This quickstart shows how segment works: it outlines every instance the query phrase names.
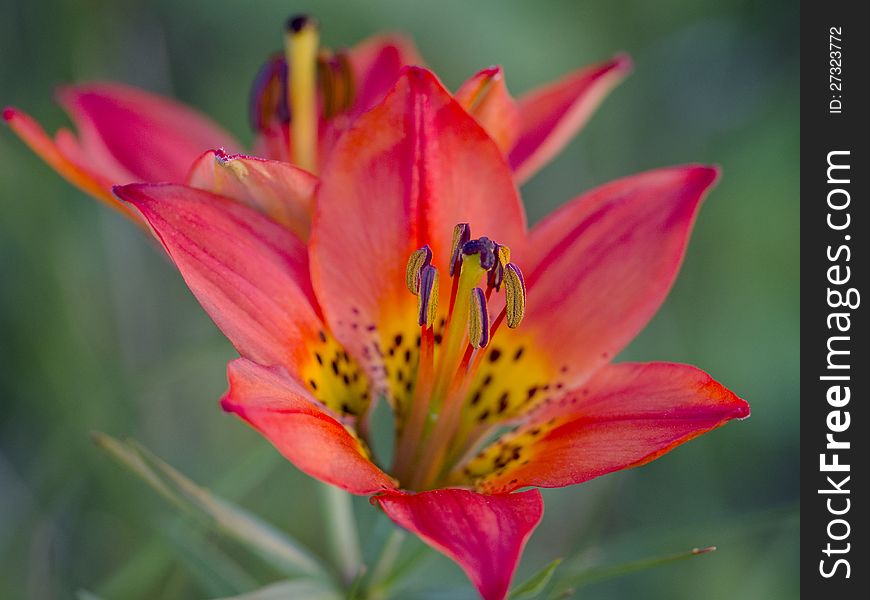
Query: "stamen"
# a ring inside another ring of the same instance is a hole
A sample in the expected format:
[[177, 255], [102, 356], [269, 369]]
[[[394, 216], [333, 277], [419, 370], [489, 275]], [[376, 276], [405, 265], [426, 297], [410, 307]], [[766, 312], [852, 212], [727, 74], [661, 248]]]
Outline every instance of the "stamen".
[[486, 346], [489, 340], [489, 323], [486, 298], [484, 292], [479, 288], [474, 288], [471, 292], [471, 304], [469, 312], [469, 319], [468, 323], [470, 344], [475, 348], [481, 348]]
[[333, 53], [323, 50], [318, 57], [318, 76], [323, 104], [323, 115], [325, 119], [330, 119], [337, 115], [347, 111], [352, 105], [355, 95], [355, 89], [350, 60], [346, 52]]
[[526, 291], [522, 274], [518, 266], [513, 263], [508, 263], [505, 268], [504, 273], [506, 322], [509, 328], [516, 328], [521, 322], [524, 316], [526, 301]]
[[[394, 467], [403, 484], [413, 489], [426, 489], [442, 480], [442, 476], [480, 435], [483, 425], [475, 429], [466, 426], [479, 424], [463, 419], [471, 393], [471, 385], [484, 357], [497, 357], [498, 349], [488, 353], [481, 349], [489, 346], [502, 321], [513, 327], [519, 326], [525, 312], [526, 292], [521, 270], [512, 262], [510, 249], [484, 237], [470, 240], [470, 227], [466, 222], [454, 227], [449, 268], [453, 279], [449, 306], [440, 319], [443, 329], [435, 336], [433, 328], [438, 319], [439, 273], [432, 264], [433, 252], [427, 244], [410, 255], [406, 271], [406, 287], [418, 297], [418, 323], [422, 328], [417, 378], [409, 406], [403, 414]], [[499, 291], [503, 285], [505, 289], [505, 307], [491, 324], [487, 305], [493, 291]]]
[[410, 292], [416, 295], [419, 293], [420, 281], [420, 271], [426, 266], [430, 265], [432, 257], [432, 252], [430, 246], [426, 245], [412, 253], [409, 259], [406, 271], [406, 284]]
[[495, 243], [497, 264], [489, 273], [487, 282], [488, 290], [494, 289], [500, 291], [501, 286], [504, 275], [504, 268], [510, 261], [510, 249], [506, 246]]
[[290, 116], [287, 96], [288, 82], [287, 64], [283, 54], [274, 54], [258, 71], [251, 88], [249, 100], [249, 118], [251, 128], [256, 132], [264, 132], [276, 124], [286, 125], [290, 120]]
[[459, 223], [454, 228], [451, 249], [451, 256], [449, 269], [449, 273], [452, 278], [455, 274], [457, 269], [461, 267], [462, 258], [461, 253], [463, 247], [470, 239], [471, 232], [469, 223]]
[[293, 122], [291, 129], [291, 156], [296, 165], [313, 172], [316, 166], [317, 126], [318, 118], [316, 102], [317, 98], [317, 52], [319, 41], [319, 33], [316, 21], [308, 16], [300, 15], [288, 19], [285, 40], [285, 49], [286, 61], [289, 66], [288, 96]]
[[437, 311], [439, 290], [437, 269], [431, 265], [427, 265], [420, 270], [419, 277], [418, 316], [418, 323], [419, 325], [431, 328], [437, 317]]

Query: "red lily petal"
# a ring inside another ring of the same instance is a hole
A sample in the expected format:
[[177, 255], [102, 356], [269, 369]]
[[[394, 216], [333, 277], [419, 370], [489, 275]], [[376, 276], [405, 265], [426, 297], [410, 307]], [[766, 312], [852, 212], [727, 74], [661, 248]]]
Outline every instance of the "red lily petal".
[[599, 367], [610, 361], [646, 324], [662, 303], [678, 272], [700, 202], [717, 177], [717, 169], [701, 166], [688, 166], [655, 170], [612, 182], [586, 193], [553, 213], [533, 229], [525, 252], [528, 299], [526, 316], [520, 329], [498, 334], [503, 341], [511, 335], [532, 335], [537, 341], [537, 349], [549, 356], [553, 365], [562, 370], [560, 383], [567, 387], [581, 383]]
[[441, 489], [414, 494], [385, 494], [374, 498], [394, 522], [418, 535], [428, 544], [460, 564], [484, 600], [500, 600], [505, 597], [524, 546], [543, 515], [543, 501], [537, 489], [515, 494], [485, 495], [462, 489]]
[[306, 474], [356, 494], [366, 495], [396, 488], [394, 481], [371, 462], [363, 445], [349, 430], [317, 405], [306, 389], [274, 368], [269, 369], [244, 359], [238, 359], [228, 365], [229, 390], [220, 402], [226, 411], [235, 413], [256, 429], [274, 445], [289, 461]]
[[749, 405], [702, 371], [692, 366], [669, 363], [623, 363], [605, 366], [585, 386], [567, 393], [560, 401], [544, 406], [534, 414], [527, 424], [486, 449], [467, 465], [465, 474], [477, 479], [479, 488], [490, 493], [504, 493], [524, 486], [559, 487], [575, 484], [618, 470], [643, 465], [668, 452], [677, 446], [736, 418], [741, 419], [749, 416]]
[[564, 147], [585, 123], [609, 91], [627, 75], [631, 67], [631, 60], [622, 54], [611, 60], [579, 70], [557, 81], [538, 88], [519, 98], [518, 103], [521, 116], [521, 130], [517, 141], [510, 153], [510, 162], [520, 183], [527, 180]]
[[[113, 169], [115, 183], [126, 183], [132, 181], [158, 182], [183, 182], [191, 163], [207, 149], [221, 147], [233, 152], [238, 146], [231, 136], [207, 118], [190, 108], [167, 98], [131, 87], [112, 83], [95, 83], [86, 85], [65, 87], [58, 91], [58, 101], [70, 115], [78, 131], [78, 147], [82, 154], [82, 161], [92, 165], [95, 171], [100, 172], [105, 168]], [[118, 179], [119, 167], [129, 174], [127, 178]]]
[[507, 90], [501, 67], [490, 67], [480, 71], [462, 85], [455, 95], [458, 102], [469, 111], [499, 146], [506, 155], [511, 150], [519, 134], [520, 122], [520, 110]]
[[356, 87], [354, 104], [350, 114], [355, 117], [371, 108], [382, 100], [389, 90], [393, 88], [403, 68], [408, 65], [422, 65], [423, 63], [412, 41], [400, 35], [391, 34], [371, 37], [358, 44], [347, 53], [354, 77]]
[[188, 176], [188, 185], [232, 198], [260, 211], [286, 227], [304, 241], [308, 240], [314, 193], [318, 181], [315, 176], [288, 163], [240, 155], [228, 155], [221, 150], [210, 150], [201, 156], [193, 165]]
[[63, 177], [81, 190], [90, 194], [129, 217], [136, 219], [134, 212], [112, 194], [112, 180], [106, 177], [105, 174], [80, 162], [83, 157], [75, 153], [71, 153], [62, 145], [51, 139], [35, 120], [27, 114], [12, 107], [6, 107], [3, 112], [3, 117], [10, 127], [36, 154]]
[[306, 351], [305, 341], [317, 337], [322, 327], [309, 283], [306, 247], [298, 238], [284, 228], [248, 207], [229, 199], [205, 191], [174, 184], [133, 184], [114, 188], [117, 195], [137, 208], [153, 229], [196, 297], [215, 322], [243, 356], [264, 364], [281, 364], [292, 369]]
[[[405, 270], [410, 253], [428, 242], [434, 254], [434, 263], [446, 277], [453, 227], [460, 222], [470, 222], [472, 231], [510, 245], [524, 239], [524, 217], [511, 174], [497, 146], [429, 71], [411, 66], [381, 104], [359, 118], [337, 144], [324, 169], [318, 195], [311, 242], [312, 276], [324, 313], [335, 334], [356, 356], [363, 356], [377, 340], [376, 333], [364, 334], [363, 329], [376, 324], [384, 342], [408, 331], [416, 334], [416, 300], [405, 287]], [[442, 302], [449, 291], [449, 286], [442, 286]]]

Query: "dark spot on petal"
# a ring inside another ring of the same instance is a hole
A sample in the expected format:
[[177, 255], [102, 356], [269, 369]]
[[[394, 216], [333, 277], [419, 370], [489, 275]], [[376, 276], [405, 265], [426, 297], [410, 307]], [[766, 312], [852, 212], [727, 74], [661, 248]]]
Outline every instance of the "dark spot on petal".
[[404, 354], [404, 359], [406, 363], [410, 363], [411, 359], [411, 352], [410, 350], [406, 350]]
[[478, 422], [483, 422], [487, 420], [490, 414], [490, 413], [489, 409], [485, 410], [481, 413], [480, 414], [477, 419]]
[[504, 392], [500, 397], [498, 401], [498, 407], [497, 412], [500, 414], [504, 413], [508, 407], [508, 402], [509, 392]]
[[315, 380], [311, 379], [308, 382], [312, 389], [316, 391], [317, 389], [317, 385]]
[[493, 363], [495, 363], [499, 359], [501, 355], [501, 351], [497, 348], [492, 348], [492, 349], [489, 354], [489, 361]]
[[487, 374], [482, 383], [483, 386], [487, 386], [491, 383], [492, 379], [492, 374]]
[[524, 347], [520, 346], [514, 355], [513, 359], [514, 361], [518, 361], [522, 356], [524, 352]]
[[471, 405], [476, 405], [480, 402], [481, 396], [481, 391], [477, 390], [472, 397], [470, 401]]
[[315, 357], [319, 365], [323, 365], [323, 361], [322, 357], [319, 353], [315, 353]]
[[401, 333], [395, 336], [394, 341], [396, 347], [401, 346], [403, 339], [403, 337]]
[[434, 334], [433, 339], [434, 337], [434, 342], [436, 345], [440, 345], [442, 343], [442, 339], [443, 339], [441, 334]]
[[339, 374], [339, 370], [338, 365], [336, 360], [332, 360], [334, 361], [331, 361], [331, 367], [333, 372], [336, 376]]
[[322, 330], [320, 330], [319, 333], [319, 337], [321, 341], [321, 342], [325, 343], [327, 340], [326, 333]]

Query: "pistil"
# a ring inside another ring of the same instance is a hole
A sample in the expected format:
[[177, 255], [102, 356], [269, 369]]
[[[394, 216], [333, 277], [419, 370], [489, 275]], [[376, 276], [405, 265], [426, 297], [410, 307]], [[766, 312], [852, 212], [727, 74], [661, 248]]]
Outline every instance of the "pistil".
[[315, 20], [306, 16], [296, 16], [288, 20], [285, 38], [285, 54], [289, 71], [287, 96], [289, 100], [292, 121], [290, 141], [290, 155], [294, 164], [313, 173], [316, 169], [318, 113], [317, 108], [317, 60], [319, 40], [319, 30]]

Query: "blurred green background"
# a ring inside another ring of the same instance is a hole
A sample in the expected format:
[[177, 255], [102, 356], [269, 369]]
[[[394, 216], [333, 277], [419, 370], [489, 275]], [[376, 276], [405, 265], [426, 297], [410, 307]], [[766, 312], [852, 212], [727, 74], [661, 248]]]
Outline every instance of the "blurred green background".
[[[244, 140], [250, 139], [245, 117], [249, 81], [266, 54], [279, 48], [284, 17], [303, 10], [319, 16], [327, 45], [344, 46], [383, 29], [405, 31], [415, 39], [425, 59], [453, 89], [479, 67], [500, 63], [515, 94], [623, 49], [635, 58], [635, 73], [608, 98], [578, 140], [522, 189], [532, 221], [588, 187], [641, 170], [685, 161], [721, 164], [725, 175], [701, 212], [683, 271], [665, 306], [623, 358], [683, 361], [699, 365], [752, 403], [753, 417], [700, 438], [648, 466], [567, 489], [546, 491], [547, 512], [521, 563], [517, 581], [558, 556], [579, 556], [581, 564], [609, 564], [715, 543], [718, 553], [586, 587], [580, 598], [791, 599], [799, 596], [798, 557], [798, 277], [798, 3], [688, 0], [585, 2], [412, 2], [392, 0], [365, 3], [264, 1], [0, 0], [0, 103], [23, 107], [51, 130], [67, 122], [50, 95], [56, 83], [111, 78], [175, 96], [207, 112]], [[0, 580], [3, 598], [67, 598], [83, 587], [108, 598], [203, 598], [218, 595], [196, 561], [218, 547], [263, 583], [279, 577], [230, 543], [178, 521], [175, 511], [91, 444], [89, 430], [133, 436], [198, 482], [215, 487], [325, 554], [317, 484], [278, 458], [254, 432], [220, 411], [216, 402], [225, 385], [224, 365], [235, 353], [193, 300], [176, 272], [134, 226], [67, 185], [0, 127]], [[460, 569], [433, 552], [404, 598], [472, 598]], [[367, 553], [375, 550], [385, 524], [363, 498], [356, 505]]]

